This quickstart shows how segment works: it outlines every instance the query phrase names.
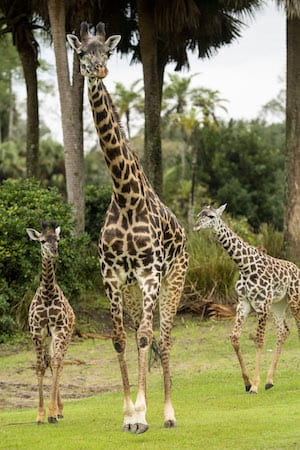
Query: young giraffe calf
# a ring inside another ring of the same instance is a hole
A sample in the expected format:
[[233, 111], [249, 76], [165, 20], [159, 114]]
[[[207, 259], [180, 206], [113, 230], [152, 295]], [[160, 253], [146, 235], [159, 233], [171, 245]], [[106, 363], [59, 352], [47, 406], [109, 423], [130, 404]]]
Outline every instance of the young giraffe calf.
[[[266, 323], [269, 314], [273, 316], [277, 330], [277, 340], [276, 349], [267, 376], [265, 389], [273, 388], [273, 380], [282, 345], [290, 333], [285, 318], [286, 309], [289, 307], [295, 319], [300, 338], [300, 271], [296, 265], [288, 261], [275, 258], [245, 242], [232, 231], [221, 219], [221, 215], [226, 208], [226, 204], [217, 209], [207, 206], [199, 214], [194, 229], [197, 231], [204, 228], [212, 228], [217, 238], [239, 269], [239, 277], [235, 287], [238, 297], [238, 303], [235, 324], [231, 334], [231, 341], [239, 361], [246, 390], [252, 393], [257, 393], [260, 380], [260, 374], [261, 354], [264, 342]], [[252, 382], [250, 379], [249, 374], [242, 355], [240, 345], [240, 338], [242, 326], [251, 310], [255, 311], [258, 320], [258, 324], [255, 341], [256, 353], [256, 360], [254, 378]]]
[[75, 316], [72, 308], [55, 280], [55, 274], [53, 260], [58, 254], [58, 244], [60, 232], [60, 227], [56, 227], [54, 221], [50, 226], [45, 222], [41, 233], [31, 228], [25, 229], [32, 240], [36, 240], [41, 243], [42, 265], [42, 274], [40, 286], [37, 289], [29, 310], [29, 326], [36, 354], [36, 372], [38, 381], [39, 401], [37, 420], [37, 424], [44, 423], [45, 413], [43, 391], [43, 378], [47, 367], [50, 366], [52, 374], [52, 382], [50, 396], [48, 419], [48, 423], [57, 423], [58, 419], [63, 418], [63, 404], [60, 396], [59, 387], [59, 380], [62, 370], [64, 357], [71, 337], [75, 322]]

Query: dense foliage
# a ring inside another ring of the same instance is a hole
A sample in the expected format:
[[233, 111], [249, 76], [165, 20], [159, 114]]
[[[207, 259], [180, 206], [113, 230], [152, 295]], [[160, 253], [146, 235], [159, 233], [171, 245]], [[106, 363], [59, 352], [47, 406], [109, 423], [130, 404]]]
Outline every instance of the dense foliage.
[[[196, 175], [195, 208], [196, 213], [204, 202], [214, 201], [218, 204], [228, 203], [228, 210], [234, 216], [244, 216], [257, 233], [262, 223], [272, 224], [276, 229], [282, 230], [283, 224], [284, 192], [284, 142], [285, 136], [283, 124], [276, 124], [268, 125], [262, 121], [256, 120], [249, 122], [232, 120], [227, 123], [221, 123], [213, 127], [200, 127], [197, 132], [196, 147], [197, 156]], [[165, 172], [165, 195], [166, 201], [180, 217], [185, 218], [188, 213], [188, 202], [191, 186], [192, 155], [191, 150], [182, 143], [181, 148], [173, 144], [173, 152], [170, 158], [171, 164]], [[185, 159], [185, 177], [182, 168], [183, 155]]]

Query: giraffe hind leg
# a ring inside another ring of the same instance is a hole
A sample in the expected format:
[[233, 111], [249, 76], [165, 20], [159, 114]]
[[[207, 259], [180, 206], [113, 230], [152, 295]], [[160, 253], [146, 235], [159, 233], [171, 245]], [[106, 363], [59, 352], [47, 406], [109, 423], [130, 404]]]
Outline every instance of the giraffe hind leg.
[[277, 336], [276, 349], [268, 372], [265, 387], [266, 391], [267, 390], [273, 387], [273, 383], [275, 372], [281, 352], [281, 349], [289, 334], [289, 329], [285, 320], [285, 313], [287, 305], [285, 299], [280, 302], [275, 304], [272, 304], [270, 309], [275, 323], [277, 331]]
[[162, 285], [160, 293], [160, 301], [159, 305], [160, 309], [160, 337], [159, 342], [160, 356], [163, 369], [165, 398], [164, 405], [164, 428], [172, 428], [176, 427], [176, 421], [175, 412], [172, 404], [171, 395], [170, 355], [171, 345], [171, 332], [177, 309], [183, 289], [188, 260], [185, 252], [178, 259], [172, 271]]
[[107, 281], [106, 292], [107, 296], [110, 302], [111, 315], [113, 328], [113, 335], [112, 340], [114, 348], [117, 353], [123, 387], [123, 393], [124, 397], [123, 402], [123, 422], [122, 431], [131, 431], [134, 423], [135, 409], [131, 398], [131, 394], [127, 363], [126, 362], [126, 355], [127, 337], [124, 329], [123, 316], [123, 296], [126, 307], [130, 311], [133, 307], [131, 300], [130, 290], [128, 288], [124, 290], [123, 294], [119, 291], [110, 286]]

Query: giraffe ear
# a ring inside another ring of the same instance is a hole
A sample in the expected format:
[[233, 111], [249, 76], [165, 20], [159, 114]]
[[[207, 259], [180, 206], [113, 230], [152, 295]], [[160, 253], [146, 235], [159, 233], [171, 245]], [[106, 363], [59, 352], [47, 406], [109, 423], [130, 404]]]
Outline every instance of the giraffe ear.
[[41, 233], [32, 228], [26, 228], [26, 231], [29, 237], [33, 240], [39, 240], [41, 235]]
[[105, 41], [105, 45], [107, 46], [109, 51], [113, 50], [118, 44], [120, 42], [121, 38], [121, 36], [119, 35], [112, 35]]
[[67, 40], [72, 49], [76, 51], [78, 53], [80, 53], [81, 46], [81, 42], [79, 41], [78, 37], [72, 34], [69, 34], [65, 37], [67, 37]]
[[226, 208], [227, 204], [228, 203], [225, 203], [216, 210], [218, 217], [220, 217]]
[[60, 234], [61, 229], [59, 225], [57, 228], [56, 226], [55, 232], [58, 239]]

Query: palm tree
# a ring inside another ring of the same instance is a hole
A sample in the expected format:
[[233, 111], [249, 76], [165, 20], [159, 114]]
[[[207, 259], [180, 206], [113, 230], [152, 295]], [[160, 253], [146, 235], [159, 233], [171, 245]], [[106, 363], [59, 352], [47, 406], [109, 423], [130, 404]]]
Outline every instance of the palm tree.
[[162, 173], [161, 150], [160, 119], [163, 80], [166, 64], [172, 61], [176, 62], [175, 70], [179, 70], [184, 66], [188, 66], [187, 50], [198, 51], [199, 57], [210, 56], [213, 51], [228, 43], [240, 36], [240, 30], [242, 26], [240, 19], [243, 15], [252, 13], [261, 4], [261, 0], [229, 0], [225, 1], [197, 0], [155, 0], [149, 3], [142, 0], [136, 0], [140, 43], [139, 48], [143, 69], [145, 92], [145, 168], [151, 182], [157, 192], [162, 194]]
[[296, 261], [300, 261], [300, 236], [299, 232], [300, 222], [300, 197], [299, 193], [300, 167], [300, 57], [300, 4], [298, 0], [277, 0], [277, 3], [284, 6], [286, 10], [287, 24], [287, 61], [286, 102], [286, 195], [284, 225], [284, 234], [285, 250], [288, 257]]
[[[70, 73], [67, 54], [66, 43], [66, 17], [70, 18], [65, 8], [65, 2], [58, 0], [48, 0], [48, 9], [54, 48], [61, 110], [63, 135], [65, 158], [65, 164], [68, 202], [72, 203], [75, 207], [76, 221], [76, 231], [79, 233], [84, 231], [84, 170], [83, 137], [82, 113], [83, 103], [83, 86], [84, 78], [80, 75], [78, 58], [74, 58], [72, 83], [70, 80]], [[77, 18], [73, 24], [75, 29], [77, 22], [78, 28], [82, 18], [80, 14], [84, 14], [84, 7], [81, 12], [73, 16]]]
[[222, 104], [228, 100], [219, 97], [219, 91], [206, 88], [197, 88], [192, 90], [191, 94], [191, 98], [193, 103], [196, 107], [200, 108], [202, 115], [202, 122], [204, 126], [211, 126], [218, 125], [218, 120], [216, 114], [216, 109], [221, 109], [227, 113], [227, 108]]
[[34, 30], [40, 27], [32, 11], [32, 7], [31, 2], [25, 2], [22, 0], [1, 0], [1, 15], [0, 20], [1, 30], [1, 34], [8, 33], [12, 33], [13, 42], [17, 49], [23, 69], [26, 86], [27, 98], [27, 135], [26, 139], [27, 155], [26, 159], [27, 169], [27, 176], [31, 176], [38, 177], [39, 143], [39, 120], [38, 97], [37, 71], [38, 65], [38, 44], [34, 35]]
[[123, 84], [119, 82], [115, 83], [114, 102], [118, 109], [121, 118], [124, 113], [126, 120], [126, 124], [128, 136], [129, 140], [131, 137], [130, 121], [131, 111], [135, 109], [140, 112], [144, 109], [141, 105], [141, 93], [143, 88], [139, 88], [138, 90], [135, 90], [137, 86], [142, 80], [135, 80], [130, 86], [128, 90]]
[[163, 112], [162, 125], [165, 129], [169, 124], [173, 128], [174, 125], [180, 129], [181, 136], [185, 144], [182, 149], [181, 156], [181, 172], [184, 179], [186, 178], [186, 155], [188, 154], [190, 145], [190, 135], [194, 126], [196, 118], [195, 115], [195, 110], [191, 110], [189, 114], [187, 111], [187, 107], [189, 103], [190, 95], [190, 85], [192, 78], [198, 74], [196, 74], [186, 77], [182, 77], [176, 74], [169, 74], [169, 83], [165, 86], [163, 91], [162, 108]]

